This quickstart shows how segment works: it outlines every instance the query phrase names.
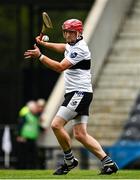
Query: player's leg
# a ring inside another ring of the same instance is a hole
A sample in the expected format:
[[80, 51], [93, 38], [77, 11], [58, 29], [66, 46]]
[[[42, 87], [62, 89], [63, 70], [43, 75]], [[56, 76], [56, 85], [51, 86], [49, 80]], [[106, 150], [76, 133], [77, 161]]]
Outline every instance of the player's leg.
[[70, 149], [71, 145], [71, 140], [69, 135], [64, 128], [64, 127], [67, 122], [68, 121], [66, 121], [62, 118], [58, 116], [56, 116], [53, 120], [51, 126], [52, 129], [59, 143], [63, 150], [64, 151], [68, 151]]
[[63, 164], [59, 167], [58, 168], [54, 173], [54, 175], [59, 175], [66, 174], [72, 169], [78, 165], [78, 161], [74, 156], [71, 149], [71, 140], [69, 135], [65, 129], [64, 128], [64, 127], [67, 123], [69, 118], [75, 116], [75, 111], [74, 113], [72, 112], [68, 109], [64, 107], [60, 107], [59, 111], [58, 111], [57, 115], [52, 122], [51, 126], [56, 137], [59, 143], [63, 150], [64, 154], [64, 160]]
[[[115, 172], [117, 172], [118, 168], [115, 162], [113, 162], [111, 158], [108, 156], [107, 155], [102, 148], [98, 141], [91, 136], [87, 133], [87, 124], [85, 123], [78, 123], [74, 125], [73, 130], [75, 138], [83, 144], [86, 148], [100, 159], [102, 163], [102, 167], [100, 175], [101, 174], [111, 174]], [[87, 117], [85, 116], [80, 116], [85, 119]]]
[[[74, 137], [83, 144], [86, 148], [97, 156], [100, 160], [104, 158], [106, 155], [106, 154], [103, 150], [101, 146], [96, 139], [95, 139], [87, 133], [87, 124], [85, 123], [81, 123], [79, 124], [75, 124], [73, 128]], [[85, 117], [86, 119], [86, 116], [82, 116]]]

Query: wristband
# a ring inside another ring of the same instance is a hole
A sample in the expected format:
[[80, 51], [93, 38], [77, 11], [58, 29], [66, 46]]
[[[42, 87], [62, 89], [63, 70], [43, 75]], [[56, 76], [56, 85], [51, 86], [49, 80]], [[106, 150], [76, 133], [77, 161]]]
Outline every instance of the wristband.
[[38, 59], [41, 57], [42, 53], [40, 53], [40, 56], [39, 54]]
[[39, 60], [42, 61], [45, 56], [42, 54], [39, 56]]

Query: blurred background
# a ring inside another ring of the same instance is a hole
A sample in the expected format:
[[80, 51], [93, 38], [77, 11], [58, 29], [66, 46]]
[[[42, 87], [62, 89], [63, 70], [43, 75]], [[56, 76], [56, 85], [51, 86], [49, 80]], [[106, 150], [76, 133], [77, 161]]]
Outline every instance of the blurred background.
[[[61, 87], [63, 88], [62, 80], [62, 75], [50, 70], [42, 65], [38, 60], [25, 60], [23, 56], [25, 50], [32, 48], [35, 42], [35, 38], [40, 32], [42, 25], [42, 18], [41, 14], [44, 10], [49, 14], [54, 28], [47, 31], [51, 42], [63, 42], [61, 26], [64, 21], [70, 18], [76, 18], [82, 20], [84, 24], [84, 37], [88, 44], [92, 54], [93, 63], [92, 64], [92, 74], [94, 93], [94, 98], [90, 110], [89, 133], [99, 140], [108, 154], [117, 162], [120, 168], [140, 168], [140, 99], [139, 101], [140, 78], [140, 0], [83, 0], [76, 0], [72, 2], [68, 0], [61, 0], [57, 2], [54, 0], [33, 0], [23, 0], [0, 0], [0, 58], [1, 62], [0, 71], [0, 133], [0, 168], [5, 168], [18, 169], [17, 144], [16, 140], [19, 112], [24, 105], [31, 100], [43, 99], [47, 102], [43, 112], [44, 117], [48, 117], [44, 121], [43, 128], [47, 130], [41, 134], [37, 142], [38, 146], [38, 169], [47, 169], [55, 168], [57, 161], [62, 159], [61, 151], [49, 127], [51, 120], [63, 98]], [[73, 139], [73, 148], [80, 160], [80, 169], [90, 169], [99, 167], [99, 161]], [[41, 49], [43, 53], [54, 59], [61, 60], [64, 56], [42, 48]], [[8, 145], [3, 149], [3, 140], [5, 131]], [[71, 135], [71, 127], [67, 127], [70, 133]], [[8, 152], [4, 149], [10, 148]], [[56, 99], [59, 99], [56, 105]]]

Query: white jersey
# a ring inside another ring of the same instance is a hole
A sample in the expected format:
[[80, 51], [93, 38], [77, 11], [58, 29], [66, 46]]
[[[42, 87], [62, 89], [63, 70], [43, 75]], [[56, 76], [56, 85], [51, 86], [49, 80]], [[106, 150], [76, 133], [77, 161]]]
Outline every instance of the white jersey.
[[91, 54], [89, 50], [87, 45], [83, 39], [80, 39], [76, 44], [72, 45], [66, 44], [65, 57], [68, 61], [70, 61], [73, 65], [72, 67], [64, 71], [65, 89], [66, 93], [68, 93], [74, 91], [92, 92], [91, 75], [90, 68]]

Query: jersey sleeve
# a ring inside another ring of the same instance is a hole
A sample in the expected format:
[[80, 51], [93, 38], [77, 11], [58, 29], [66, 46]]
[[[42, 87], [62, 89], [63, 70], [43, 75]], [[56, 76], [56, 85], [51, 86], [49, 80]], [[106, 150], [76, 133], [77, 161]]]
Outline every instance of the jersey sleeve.
[[74, 65], [81, 61], [85, 59], [86, 53], [85, 51], [80, 48], [76, 47], [77, 48], [73, 48], [73, 50], [68, 54], [67, 54], [65, 58], [69, 61]]

